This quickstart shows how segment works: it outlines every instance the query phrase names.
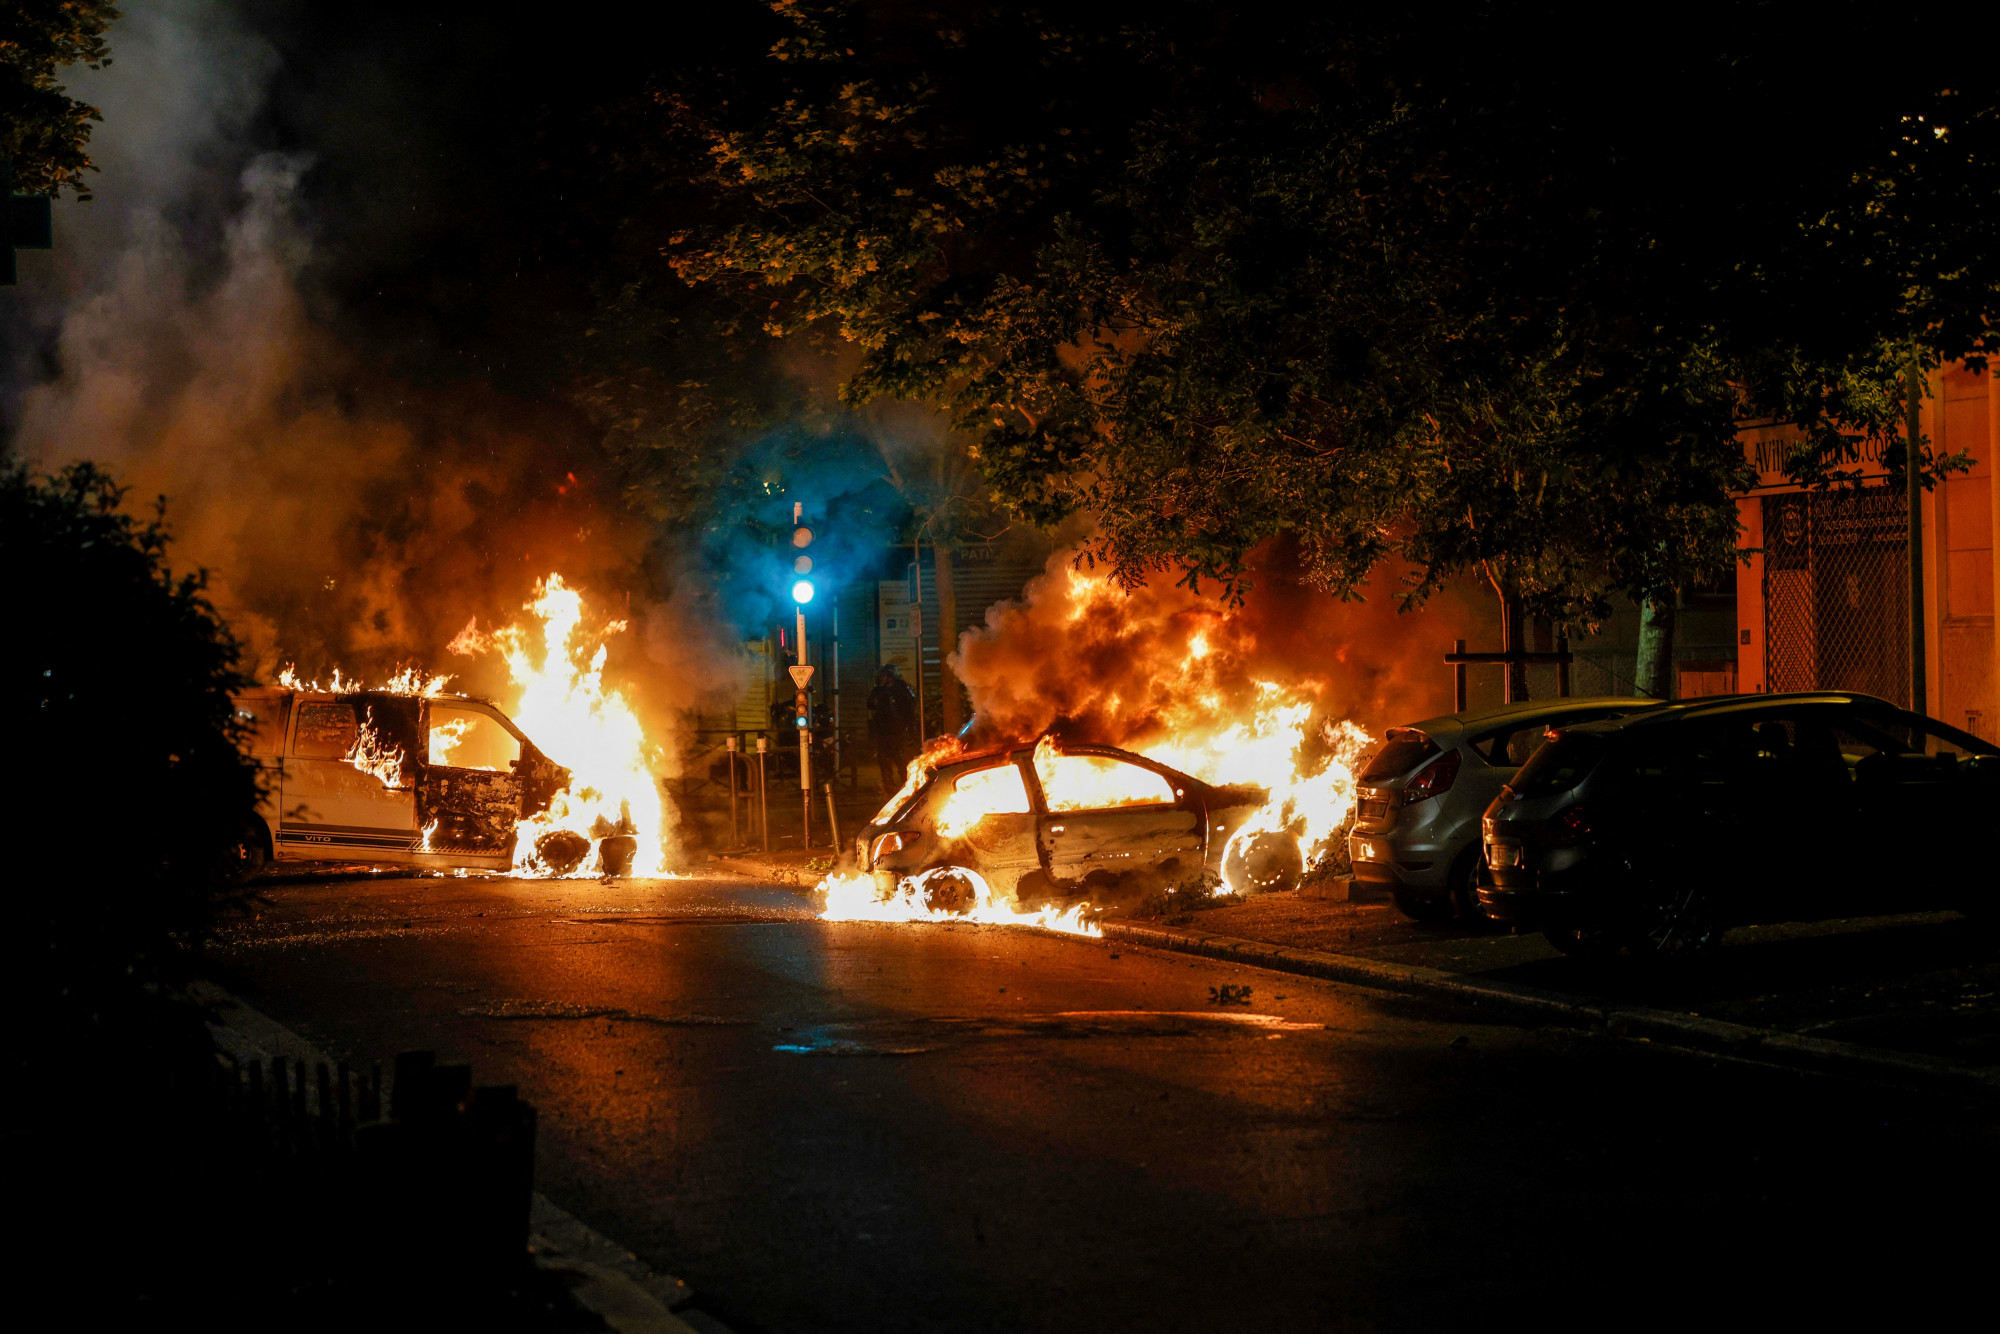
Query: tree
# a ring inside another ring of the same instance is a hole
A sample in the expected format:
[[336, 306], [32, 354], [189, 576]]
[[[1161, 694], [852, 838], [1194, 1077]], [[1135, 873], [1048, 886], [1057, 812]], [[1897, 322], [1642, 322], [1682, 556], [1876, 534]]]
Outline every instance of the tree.
[[165, 558], [169, 535], [159, 517], [143, 522], [122, 510], [123, 492], [106, 473], [79, 463], [49, 478], [34, 478], [18, 465], [0, 470], [0, 566], [14, 573], [8, 652], [0, 660], [0, 716], [16, 765], [9, 860], [16, 896], [8, 964], [35, 1019], [28, 1026], [37, 1041], [101, 1040], [160, 1022], [159, 995], [146, 987], [175, 979], [209, 925], [218, 892], [214, 874], [257, 811], [258, 772], [240, 749], [231, 692], [250, 683], [236, 672], [237, 644], [203, 597], [201, 576], [172, 573]]
[[1990, 350], [2000, 287], [1994, 242], [2000, 135], [1992, 70], [1969, 48], [1880, 63], [1829, 97], [1800, 80], [1814, 58], [1909, 48], [1920, 28], [1862, 5], [1704, 4], [1639, 42], [1520, 5], [1400, 6], [1308, 17], [1274, 5], [1067, 6], [1059, 13], [971, 3], [935, 10], [783, 2], [772, 7], [792, 28], [729, 96], [664, 91], [679, 138], [707, 145], [708, 223], [670, 237], [665, 253], [686, 281], [730, 294], [774, 335], [853, 345], [845, 397], [937, 399], [971, 436], [996, 495], [1037, 523], [1093, 518], [1096, 553], [1126, 580], [1164, 566], [1240, 588], [1251, 547], [1287, 533], [1321, 586], [1347, 596], [1393, 551], [1414, 567], [1413, 601], [1466, 570], [1490, 580], [1509, 611], [1592, 624], [1614, 590], [1644, 600], [1727, 574], [1737, 556], [1732, 492], [1749, 479], [1734, 431], [1746, 416], [1782, 416], [1808, 428], [1800, 475], [1823, 476], [1842, 433], [1892, 424], [1903, 366]]
[[92, 122], [102, 118], [96, 109], [67, 95], [57, 76], [62, 67], [81, 61], [94, 70], [112, 62], [103, 34], [120, 12], [105, 0], [19, 0], [0, 11], [0, 158], [12, 158], [16, 188], [27, 193], [54, 195], [67, 188], [81, 198], [90, 198], [83, 174], [94, 169], [87, 151]]

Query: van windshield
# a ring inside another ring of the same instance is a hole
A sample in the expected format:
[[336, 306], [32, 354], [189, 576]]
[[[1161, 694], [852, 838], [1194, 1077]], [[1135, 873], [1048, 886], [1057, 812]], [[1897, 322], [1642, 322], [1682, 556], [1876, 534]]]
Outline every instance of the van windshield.
[[1389, 731], [1382, 746], [1371, 756], [1366, 767], [1359, 777], [1362, 782], [1378, 782], [1399, 777], [1412, 770], [1421, 762], [1438, 753], [1439, 748], [1425, 733], [1413, 728], [1396, 728]]
[[1542, 745], [1526, 762], [1509, 785], [1518, 797], [1528, 799], [1554, 796], [1572, 789], [1591, 773], [1609, 747], [1604, 737], [1588, 733], [1565, 732]]

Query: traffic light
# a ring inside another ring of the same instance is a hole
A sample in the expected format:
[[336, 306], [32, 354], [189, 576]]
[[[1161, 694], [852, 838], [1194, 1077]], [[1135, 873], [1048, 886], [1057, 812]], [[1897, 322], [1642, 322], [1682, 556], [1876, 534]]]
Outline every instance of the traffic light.
[[808, 729], [811, 725], [811, 702], [809, 692], [802, 688], [796, 690], [794, 703], [796, 715], [795, 724], [798, 729]]
[[801, 608], [812, 601], [816, 591], [814, 581], [809, 577], [815, 565], [810, 555], [806, 553], [813, 540], [813, 533], [802, 521], [802, 504], [795, 503], [794, 512], [795, 530], [792, 537], [792, 544], [797, 551], [793, 564], [795, 579], [791, 586], [792, 600]]

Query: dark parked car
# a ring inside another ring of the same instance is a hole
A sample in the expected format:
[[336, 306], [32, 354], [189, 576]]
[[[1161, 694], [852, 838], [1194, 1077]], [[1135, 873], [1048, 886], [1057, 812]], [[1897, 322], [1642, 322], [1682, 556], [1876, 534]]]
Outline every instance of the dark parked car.
[[1583, 721], [1615, 717], [1654, 706], [1659, 702], [1622, 696], [1533, 701], [1435, 718], [1390, 730], [1359, 774], [1356, 820], [1349, 838], [1350, 859], [1356, 881], [1388, 886], [1400, 911], [1424, 922], [1480, 914], [1476, 893], [1480, 869], [1480, 818], [1493, 798], [1544, 740], [1548, 730]]
[[1216, 874], [1237, 891], [1294, 888], [1304, 868], [1296, 840], [1285, 834], [1257, 835], [1232, 848], [1232, 837], [1251, 820], [1269, 795], [1262, 788], [1217, 788], [1142, 756], [1103, 745], [1056, 746], [1045, 740], [1037, 746], [991, 751], [940, 764], [915, 787], [893, 797], [853, 843], [859, 871], [872, 873], [885, 892], [900, 879], [934, 871], [925, 886], [931, 908], [958, 912], [972, 906], [977, 891], [966, 871], [987, 883], [996, 902], [1028, 907], [1085, 894], [1109, 901]]
[[1565, 729], [1537, 751], [1486, 811], [1482, 836], [1492, 883], [1479, 891], [1490, 916], [1543, 932], [1568, 953], [1669, 952], [1706, 948], [1730, 925], [1952, 907], [1982, 913], [2000, 902], [1990, 830], [2000, 812], [2000, 747], [1870, 696], [1835, 692], [1703, 699]]

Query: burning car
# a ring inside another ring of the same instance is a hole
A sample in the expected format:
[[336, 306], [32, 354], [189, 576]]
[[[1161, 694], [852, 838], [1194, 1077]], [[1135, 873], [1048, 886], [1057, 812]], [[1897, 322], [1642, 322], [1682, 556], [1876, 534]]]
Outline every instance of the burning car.
[[[265, 772], [266, 789], [257, 821], [235, 849], [228, 878], [243, 880], [271, 861], [355, 861], [424, 867], [505, 870], [516, 865], [519, 824], [547, 809], [570, 782], [570, 771], [550, 761], [503, 712], [483, 700], [459, 695], [364, 691], [326, 691], [272, 687], [245, 691], [234, 700], [251, 755]], [[533, 851], [545, 869], [563, 875], [585, 862], [594, 840], [558, 829], [541, 835]], [[631, 856], [625, 831], [604, 829], [596, 840], [603, 869], [616, 872]]]
[[1269, 794], [1259, 787], [1215, 787], [1149, 758], [1105, 745], [1058, 745], [1046, 735], [1036, 744], [960, 756], [935, 765], [913, 764], [909, 781], [858, 835], [853, 846], [858, 871], [873, 878], [875, 892], [884, 899], [906, 882], [919, 886], [926, 910], [966, 914], [988, 905], [1017, 911], [1086, 896], [1102, 904], [1193, 881], [1221, 881], [1237, 892], [1293, 888], [1304, 872], [1299, 840], [1281, 828], [1258, 828]]

